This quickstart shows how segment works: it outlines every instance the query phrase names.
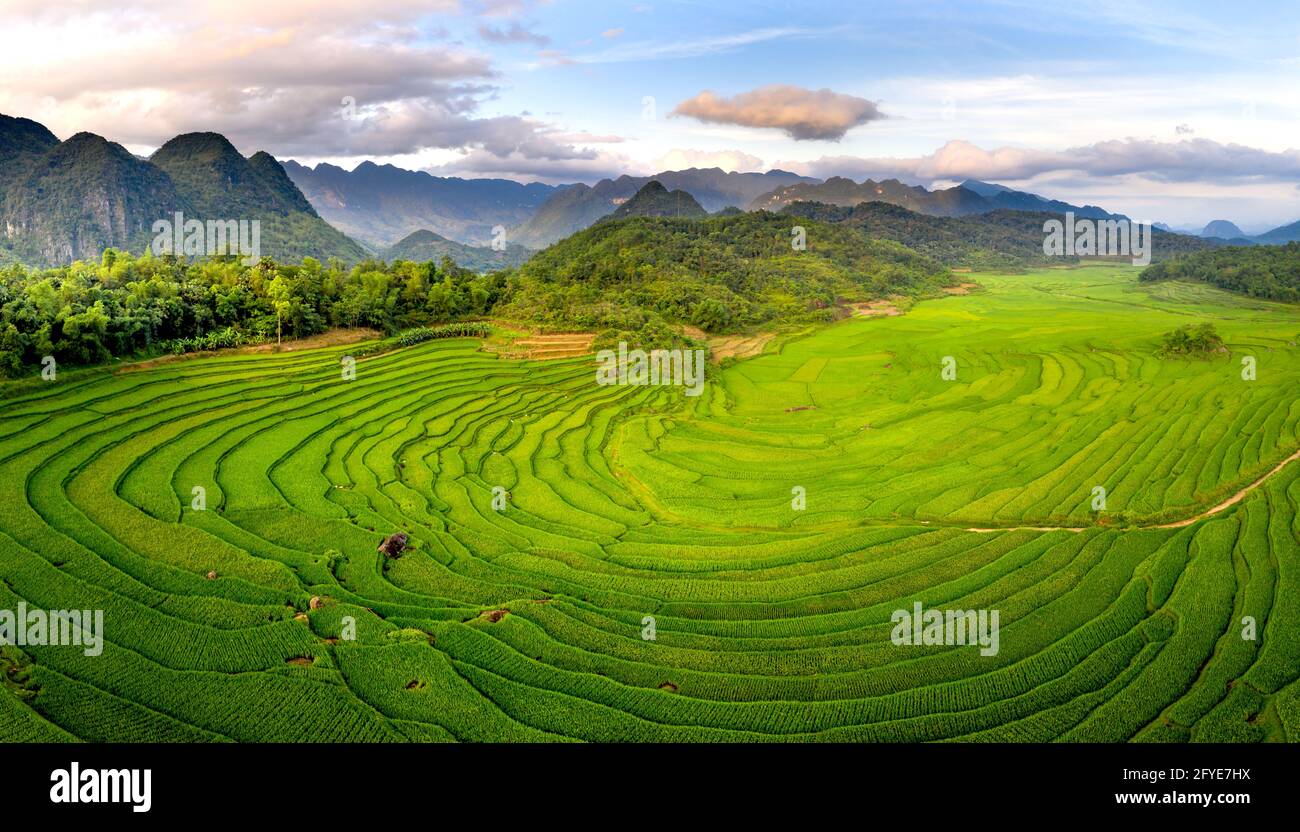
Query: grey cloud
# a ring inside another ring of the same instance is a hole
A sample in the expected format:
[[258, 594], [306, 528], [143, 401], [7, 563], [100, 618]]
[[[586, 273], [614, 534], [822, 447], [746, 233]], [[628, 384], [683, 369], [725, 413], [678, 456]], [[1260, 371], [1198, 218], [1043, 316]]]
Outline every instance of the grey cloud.
[[459, 159], [428, 169], [430, 173], [441, 176], [502, 177], [526, 181], [535, 180], [554, 184], [580, 182], [593, 183], [604, 178], [614, 178], [629, 171], [633, 166], [627, 158], [604, 153], [591, 153], [585, 158], [554, 159], [536, 158], [529, 159], [517, 154], [506, 157], [475, 149]]
[[[224, 133], [243, 151], [266, 150], [278, 156], [383, 156], [415, 153], [425, 149], [460, 149], [532, 160], [579, 160], [590, 156], [544, 122], [516, 116], [478, 117], [484, 103], [496, 95], [499, 75], [489, 56], [456, 44], [428, 40], [431, 14], [456, 10], [455, 0], [371, 0], [365, 4], [336, 4], [318, 9], [308, 0], [194, 0], [206, 12], [177, 16], [173, 4], [160, 0], [129, 0], [118, 15], [100, 24], [91, 3], [70, 2], [48, 16], [27, 18], [33, 36], [56, 37], [68, 28], [101, 32], [105, 48], [75, 60], [51, 54], [48, 61], [0, 64], [0, 105], [21, 115], [24, 105], [54, 98], [61, 117], [49, 126], [64, 135], [87, 129], [133, 147], [155, 147], [178, 133], [205, 130]], [[517, 23], [488, 30], [504, 39], [538, 40]], [[490, 1], [483, 11], [507, 14], [516, 4]], [[118, 37], [131, 39], [131, 49], [113, 50], [106, 46]], [[220, 17], [231, 24], [212, 28], [201, 21]], [[356, 118], [344, 118], [344, 99], [352, 102]], [[34, 0], [11, 0], [33, 10]]]
[[514, 21], [508, 28], [502, 29], [484, 25], [477, 27], [480, 37], [489, 42], [501, 44], [512, 43], [527, 43], [545, 47], [551, 42], [547, 36], [532, 32]]

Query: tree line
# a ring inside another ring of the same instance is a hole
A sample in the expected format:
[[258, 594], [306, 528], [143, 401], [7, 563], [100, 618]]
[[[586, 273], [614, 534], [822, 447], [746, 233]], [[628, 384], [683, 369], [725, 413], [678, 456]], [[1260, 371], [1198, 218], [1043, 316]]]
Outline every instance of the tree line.
[[108, 248], [97, 263], [81, 261], [56, 269], [29, 269], [16, 263], [0, 269], [0, 373], [15, 378], [51, 355], [61, 364], [95, 364], [114, 357], [145, 356], [201, 348], [312, 335], [333, 327], [369, 327], [389, 333], [429, 323], [449, 321], [486, 314], [498, 301], [506, 284], [504, 275], [481, 275], [457, 266], [447, 258], [437, 263], [365, 261], [350, 267], [335, 258], [326, 263], [307, 257], [298, 265], [276, 263], [266, 258], [249, 267], [232, 257], [190, 261], [172, 256], [135, 255]]
[[1140, 275], [1142, 281], [1177, 279], [1205, 282], [1229, 291], [1253, 297], [1293, 303], [1300, 302], [1300, 242], [1291, 242], [1281, 246], [1227, 246], [1177, 257], [1150, 265]]

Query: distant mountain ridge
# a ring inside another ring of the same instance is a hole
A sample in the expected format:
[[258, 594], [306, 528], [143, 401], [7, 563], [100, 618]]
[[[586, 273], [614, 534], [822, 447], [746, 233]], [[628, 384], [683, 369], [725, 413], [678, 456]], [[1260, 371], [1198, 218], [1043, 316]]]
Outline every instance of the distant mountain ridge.
[[605, 179], [592, 186], [580, 184], [565, 188], [552, 195], [531, 218], [510, 232], [510, 240], [538, 250], [590, 226], [603, 217], [610, 214], [650, 181], [657, 181], [668, 191], [682, 190], [691, 195], [706, 212], [715, 212], [728, 207], [744, 208], [758, 196], [780, 186], [801, 183], [814, 183], [818, 180], [779, 170], [757, 173], [726, 172], [718, 168], [693, 168], [681, 171], [666, 171], [647, 177], [620, 176], [616, 179]]
[[1251, 242], [1258, 244], [1276, 245], [1300, 241], [1300, 221], [1296, 221], [1250, 238]]
[[380, 258], [390, 263], [402, 260], [417, 262], [439, 262], [446, 256], [459, 266], [479, 272], [487, 272], [516, 267], [527, 261], [534, 251], [518, 245], [508, 245], [504, 250], [497, 250], [487, 246], [472, 246], [453, 241], [426, 229], [422, 229], [412, 233], [392, 246], [377, 252]]
[[[1286, 224], [1262, 233], [1251, 235], [1244, 232], [1235, 223], [1225, 220], [1213, 220], [1200, 230], [1190, 229], [1175, 230], [1179, 233], [1215, 240], [1219, 243], [1237, 246], [1266, 245], [1282, 245], [1287, 243], [1300, 241], [1300, 221]], [[1164, 226], [1166, 230], [1172, 230], [1168, 226]], [[1164, 224], [1156, 223], [1158, 228]]]
[[948, 217], [987, 213], [998, 210], [1011, 210], [1060, 213], [1072, 212], [1079, 217], [1102, 219], [1122, 219], [1123, 215], [1113, 214], [1095, 206], [1079, 206], [976, 180], [967, 180], [956, 187], [931, 190], [918, 186], [909, 186], [894, 178], [877, 182], [869, 178], [860, 183], [841, 177], [832, 177], [820, 183], [801, 183], [785, 186], [760, 196], [749, 204], [748, 209], [776, 211], [796, 202], [813, 202], [850, 208], [864, 202], [885, 202], [927, 215]]
[[356, 239], [377, 250], [392, 245], [416, 230], [429, 230], [452, 241], [474, 245], [491, 243], [494, 226], [510, 227], [526, 221], [560, 187], [538, 183], [521, 184], [512, 180], [446, 178], [367, 161], [350, 171], [323, 162], [311, 169], [292, 160], [283, 163], [287, 174], [325, 220]]

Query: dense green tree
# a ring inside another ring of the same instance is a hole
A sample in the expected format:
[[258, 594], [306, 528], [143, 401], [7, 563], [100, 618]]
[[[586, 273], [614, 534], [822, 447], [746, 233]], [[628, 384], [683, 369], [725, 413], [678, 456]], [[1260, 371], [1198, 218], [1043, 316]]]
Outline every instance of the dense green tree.
[[[556, 325], [598, 330], [604, 343], [616, 339], [619, 333], [638, 333], [643, 345], [666, 346], [678, 338], [681, 325], [693, 325], [710, 332], [740, 331], [771, 322], [826, 320], [835, 317], [839, 299], [857, 300], [889, 293], [925, 294], [951, 282], [951, 274], [938, 263], [892, 241], [874, 240], [847, 226], [763, 212], [699, 219], [643, 217], [603, 221], [542, 251], [512, 274], [501, 315]], [[805, 225], [806, 249], [792, 246], [793, 222]], [[653, 333], [671, 333], [666, 339], [652, 340]]]
[[1212, 323], [1204, 322], [1199, 324], [1183, 326], [1164, 335], [1161, 353], [1168, 355], [1184, 355], [1205, 356], [1224, 350], [1224, 343]]

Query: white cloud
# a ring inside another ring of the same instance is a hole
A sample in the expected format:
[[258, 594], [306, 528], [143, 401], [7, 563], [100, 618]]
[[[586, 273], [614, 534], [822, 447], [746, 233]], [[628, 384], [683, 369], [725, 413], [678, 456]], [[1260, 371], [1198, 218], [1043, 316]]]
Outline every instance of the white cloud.
[[836, 31], [834, 27], [813, 28], [791, 27], [767, 27], [728, 34], [690, 39], [677, 39], [670, 41], [651, 41], [623, 43], [600, 52], [576, 57], [575, 62], [597, 64], [689, 58], [729, 52], [748, 46], [769, 41], [796, 38], [824, 37]]
[[789, 85], [769, 85], [728, 98], [721, 97], [708, 90], [677, 105], [670, 115], [690, 117], [708, 123], [729, 124], [747, 127], [780, 129], [795, 140], [840, 140], [849, 129], [884, 117], [873, 101], [825, 89], [811, 90]]

